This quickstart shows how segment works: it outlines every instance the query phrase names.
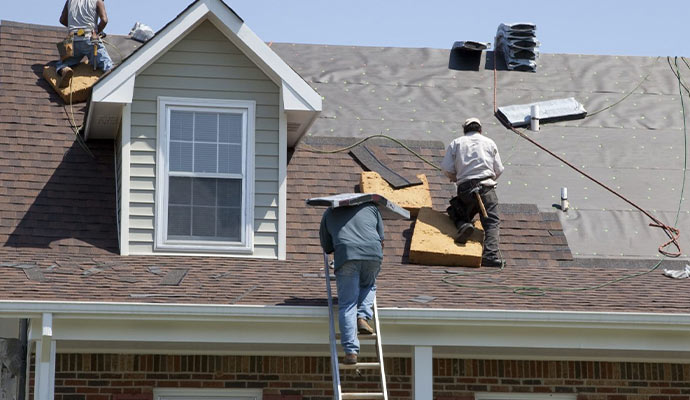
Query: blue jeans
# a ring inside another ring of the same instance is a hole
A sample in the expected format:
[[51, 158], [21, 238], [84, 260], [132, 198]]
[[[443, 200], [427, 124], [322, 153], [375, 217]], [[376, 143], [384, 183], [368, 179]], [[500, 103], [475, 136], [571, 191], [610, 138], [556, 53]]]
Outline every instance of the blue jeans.
[[371, 319], [373, 314], [372, 307], [376, 293], [375, 283], [381, 267], [381, 261], [373, 260], [350, 260], [335, 270], [338, 297], [339, 321], [341, 336], [341, 344], [346, 354], [359, 353], [359, 341], [357, 337], [357, 318]]
[[83, 57], [86, 55], [91, 65], [95, 64], [97, 68], [105, 72], [113, 68], [113, 63], [101, 40], [97, 42], [98, 50], [94, 60], [94, 43], [91, 39], [83, 40], [78, 40], [74, 39], [74, 56], [62, 61], [58, 61], [56, 65], [56, 72], [67, 66], [72, 67], [80, 63]]

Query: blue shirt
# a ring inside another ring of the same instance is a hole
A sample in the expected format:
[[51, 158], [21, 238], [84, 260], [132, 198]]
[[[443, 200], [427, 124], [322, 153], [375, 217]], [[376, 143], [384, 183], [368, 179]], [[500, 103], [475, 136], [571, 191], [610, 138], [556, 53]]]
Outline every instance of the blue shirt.
[[384, 231], [382, 217], [377, 207], [372, 203], [366, 203], [356, 206], [330, 208], [325, 211], [320, 226], [320, 243], [326, 253], [334, 253], [334, 265], [336, 269], [346, 262], [352, 260], [383, 260], [382, 242], [384, 238]]

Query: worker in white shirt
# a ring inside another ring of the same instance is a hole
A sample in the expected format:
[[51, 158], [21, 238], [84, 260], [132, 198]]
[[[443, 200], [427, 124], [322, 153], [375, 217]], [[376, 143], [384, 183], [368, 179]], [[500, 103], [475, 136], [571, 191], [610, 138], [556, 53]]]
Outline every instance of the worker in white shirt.
[[449, 215], [454, 221], [458, 230], [455, 237], [455, 243], [465, 244], [474, 231], [472, 220], [480, 209], [475, 193], [479, 193], [487, 213], [485, 218], [480, 212], [480, 219], [485, 232], [484, 247], [482, 258], [482, 265], [492, 267], [502, 267], [502, 261], [498, 250], [500, 221], [497, 210], [498, 200], [495, 190], [496, 180], [504, 170], [495, 142], [482, 134], [481, 122], [476, 118], [468, 118], [463, 125], [464, 135], [455, 139], [448, 145], [441, 167], [448, 178], [457, 184], [457, 196], [450, 200], [451, 205], [447, 210]]
[[69, 34], [73, 36], [74, 50], [74, 56], [57, 62], [56, 70], [60, 79], [59, 86], [63, 88], [69, 86], [73, 75], [72, 67], [80, 63], [83, 57], [87, 56], [91, 64], [105, 72], [113, 68], [113, 63], [100, 37], [108, 21], [104, 0], [66, 0], [60, 19], [60, 23], [68, 28]]

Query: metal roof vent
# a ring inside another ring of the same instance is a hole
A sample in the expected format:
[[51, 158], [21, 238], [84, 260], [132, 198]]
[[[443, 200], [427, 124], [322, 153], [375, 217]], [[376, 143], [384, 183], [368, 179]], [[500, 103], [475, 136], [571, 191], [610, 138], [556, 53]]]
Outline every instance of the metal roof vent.
[[505, 24], [501, 23], [498, 28], [495, 39], [495, 51], [503, 53], [505, 59], [506, 65], [509, 70], [536, 72], [539, 55], [539, 48], [540, 44], [536, 37], [536, 25], [532, 23], [521, 23]]

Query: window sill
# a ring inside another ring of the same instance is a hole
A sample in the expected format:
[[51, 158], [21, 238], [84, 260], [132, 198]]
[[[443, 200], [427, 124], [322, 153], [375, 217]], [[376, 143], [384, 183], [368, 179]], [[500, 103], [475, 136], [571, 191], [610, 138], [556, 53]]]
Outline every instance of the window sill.
[[221, 253], [228, 254], [228, 253], [245, 255], [252, 254], [254, 251], [253, 247], [249, 246], [239, 246], [217, 245], [209, 245], [185, 243], [186, 244], [156, 244], [154, 247], [154, 252], [158, 251], [192, 253]]

